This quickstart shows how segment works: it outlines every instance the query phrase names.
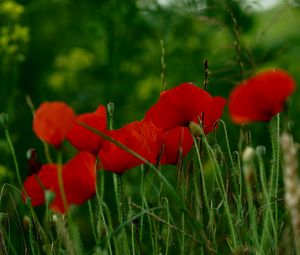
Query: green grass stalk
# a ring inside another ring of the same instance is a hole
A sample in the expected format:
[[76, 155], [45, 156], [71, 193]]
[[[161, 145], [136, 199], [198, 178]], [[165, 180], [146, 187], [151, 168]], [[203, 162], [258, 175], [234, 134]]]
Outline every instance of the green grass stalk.
[[[271, 169], [270, 186], [270, 190], [269, 192], [270, 196], [274, 198], [275, 200], [273, 211], [274, 211], [274, 221], [276, 229], [277, 230], [278, 228], [278, 191], [279, 174], [280, 166], [280, 141], [279, 143], [280, 137], [280, 114], [277, 114], [272, 120], [270, 124], [271, 141], [272, 147], [272, 162]], [[278, 241], [278, 235], [277, 231], [275, 231], [274, 232], [274, 242], [275, 247], [277, 247]]]
[[237, 237], [234, 225], [227, 196], [227, 194], [224, 183], [220, 168], [213, 151], [207, 140], [205, 136], [201, 137], [206, 148], [211, 162], [214, 170], [214, 173], [217, 184], [219, 187], [221, 191], [220, 193], [224, 204], [225, 213], [227, 218], [232, 245], [229, 243], [231, 249], [233, 249], [238, 246], [237, 245]]
[[5, 136], [11, 152], [13, 158], [13, 162], [14, 164], [17, 177], [17, 180], [20, 187], [23, 187], [23, 185], [20, 174], [19, 166], [16, 155], [15, 151], [10, 135], [8, 128], [5, 128]]
[[93, 210], [91, 201], [89, 199], [88, 204], [89, 210], [90, 220], [93, 236], [94, 236], [95, 242], [98, 247], [99, 244], [99, 239], [97, 235], [97, 232], [96, 232], [94, 219]]
[[165, 255], [169, 255], [168, 254], [170, 243], [170, 226], [169, 228], [170, 224], [170, 216], [169, 203], [167, 197], [164, 197], [163, 199], [165, 204], [167, 223], [166, 228], [167, 226], [166, 242], [166, 246]]
[[[258, 152], [257, 155], [259, 170], [260, 180], [264, 197], [264, 198], [263, 202], [266, 203], [266, 207], [263, 220], [263, 224], [260, 242], [260, 248], [259, 254], [263, 254], [267, 252], [267, 244], [271, 242], [271, 237], [270, 239], [272, 232], [275, 237], [277, 230], [275, 224], [273, 215], [272, 210], [271, 197], [268, 190], [267, 186], [268, 184], [265, 172], [265, 168], [261, 152]], [[270, 224], [271, 226], [272, 229], [270, 229]]]

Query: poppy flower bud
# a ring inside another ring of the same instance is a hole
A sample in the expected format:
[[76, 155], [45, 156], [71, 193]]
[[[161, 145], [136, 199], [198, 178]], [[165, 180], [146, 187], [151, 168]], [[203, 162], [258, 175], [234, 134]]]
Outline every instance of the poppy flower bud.
[[189, 127], [191, 131], [191, 133], [195, 135], [195, 136], [199, 136], [204, 135], [204, 133], [202, 127], [199, 127], [201, 126], [193, 121], [192, 121], [190, 122], [189, 123]]
[[55, 195], [55, 193], [54, 192], [50, 190], [46, 190], [44, 196], [45, 194], [45, 200], [46, 204], [50, 204], [54, 201]]
[[57, 223], [58, 219], [57, 215], [55, 214], [54, 213], [52, 217], [52, 221], [55, 225]]
[[114, 112], [114, 103], [111, 102], [107, 104], [107, 109], [110, 116], [112, 116]]
[[28, 208], [31, 204], [31, 198], [27, 196], [25, 199], [25, 203], [27, 207], [28, 205]]
[[31, 220], [29, 216], [25, 215], [23, 218], [23, 225], [26, 230], [28, 230], [30, 226], [31, 222]]
[[258, 146], [256, 148], [256, 154], [261, 157], [263, 157], [266, 153], [266, 147], [262, 145]]

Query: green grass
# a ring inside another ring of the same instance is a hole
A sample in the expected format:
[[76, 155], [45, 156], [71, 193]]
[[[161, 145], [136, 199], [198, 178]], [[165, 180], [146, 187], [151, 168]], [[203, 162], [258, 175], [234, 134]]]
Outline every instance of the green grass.
[[[194, 149], [177, 167], [163, 166], [156, 167], [148, 162], [140, 168], [130, 170], [122, 176], [106, 172], [99, 172], [97, 195], [88, 202], [88, 214], [76, 207], [72, 208], [66, 215], [56, 215], [45, 206], [38, 209], [39, 218], [28, 200], [26, 204], [21, 203], [18, 187], [7, 185], [3, 187], [0, 199], [8, 204], [14, 203], [14, 212], [6, 211], [1, 202], [1, 240], [3, 254], [18, 254], [26, 251], [32, 254], [278, 254], [284, 251], [294, 255], [294, 242], [290, 240], [291, 227], [288, 217], [288, 213], [283, 204], [284, 192], [279, 141], [280, 131], [280, 118], [278, 114], [270, 123], [270, 135], [272, 147], [271, 158], [267, 158], [264, 147], [252, 148], [252, 156], [244, 158], [236, 151], [231, 151], [225, 122], [220, 121], [218, 133], [224, 132], [225, 146], [215, 144], [214, 133], [207, 137], [203, 135], [194, 138]], [[23, 245], [15, 246], [13, 234], [17, 225], [7, 223], [6, 217], [18, 217], [19, 223], [17, 228], [22, 230]], [[17, 159], [7, 130], [7, 136], [15, 166], [18, 171]], [[106, 186], [115, 186], [115, 200], [111, 194], [107, 194]], [[125, 146], [112, 141], [124, 149], [141, 158]], [[132, 181], [136, 184], [134, 188], [128, 186]], [[27, 217], [27, 225], [20, 222]], [[87, 242], [85, 235], [91, 237]], [[243, 148], [250, 145], [243, 144]], [[11, 200], [7, 201], [8, 195]], [[289, 239], [287, 243], [282, 242]]]

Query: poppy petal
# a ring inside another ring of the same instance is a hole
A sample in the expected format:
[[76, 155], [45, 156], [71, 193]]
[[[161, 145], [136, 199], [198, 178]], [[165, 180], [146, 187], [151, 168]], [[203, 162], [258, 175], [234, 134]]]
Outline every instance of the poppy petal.
[[33, 129], [35, 133], [39, 138], [56, 147], [59, 147], [62, 142], [65, 138], [68, 133], [75, 123], [75, 114], [72, 108], [62, 102], [46, 102], [41, 104], [39, 108], [35, 112], [33, 122]]
[[[83, 203], [94, 195], [96, 190], [96, 168], [95, 166], [96, 160], [95, 156], [87, 152], [79, 152], [76, 156], [64, 165], [63, 166], [63, 176], [64, 190], [66, 197], [68, 205], [75, 204], [79, 205]], [[57, 212], [64, 213], [66, 209], [64, 207], [62, 198], [60, 194], [60, 190], [57, 181], [53, 191], [57, 194], [53, 202], [50, 206], [50, 208]]]
[[[215, 96], [217, 97], [213, 97], [211, 101], [207, 110], [207, 111], [204, 112], [204, 115], [202, 115], [203, 120], [202, 127], [204, 131], [205, 134], [207, 134], [212, 131], [215, 127], [216, 122], [221, 118], [223, 112], [224, 106], [225, 108], [226, 101], [225, 99], [219, 96]], [[197, 119], [196, 123], [200, 122]]]
[[[96, 155], [105, 140], [98, 135], [89, 130], [77, 123], [76, 123], [68, 133], [67, 136], [68, 141], [79, 151], [88, 151]], [[77, 121], [83, 122], [92, 127], [102, 132], [106, 130], [107, 124], [106, 113], [106, 109], [104, 105], [100, 105], [95, 112], [91, 113], [87, 113], [79, 115], [76, 118]]]
[[56, 186], [57, 180], [57, 176], [56, 165], [54, 164], [46, 164], [41, 167], [41, 168], [38, 174], [35, 174], [28, 176], [24, 183], [24, 187], [23, 198], [25, 201], [25, 192], [27, 195], [31, 200], [32, 207], [33, 206], [37, 206], [41, 205], [45, 203], [45, 196], [44, 194], [45, 190], [50, 189], [54, 190], [53, 189], [54, 186]]
[[[160, 145], [157, 141], [158, 135], [159, 130], [150, 122], [142, 121], [136, 121], [128, 124], [117, 130], [110, 131], [108, 134], [112, 138], [126, 146], [147, 160], [154, 163], [156, 160], [159, 151]], [[105, 141], [101, 150], [100, 150], [98, 155], [101, 161], [101, 168], [119, 174], [121, 174], [127, 170], [136, 166], [143, 164], [143, 161], [116, 145], [108, 141]]]
[[[95, 194], [96, 186], [96, 168], [95, 166], [96, 160], [95, 156], [87, 152], [79, 152], [76, 156], [64, 165], [62, 166], [62, 170], [64, 189], [68, 205], [75, 204], [81, 204], [87, 200]], [[45, 203], [45, 191], [50, 190], [55, 193], [55, 197], [50, 206], [51, 209], [57, 212], [64, 213], [69, 208], [64, 208], [63, 202], [60, 193], [60, 189], [58, 183], [58, 179], [57, 164], [44, 164], [38, 174], [31, 175], [25, 180], [24, 185], [23, 200], [25, 200], [25, 194], [30, 197], [32, 205], [35, 206], [41, 205]]]
[[159, 128], [170, 130], [176, 127], [188, 127], [190, 121], [194, 121], [204, 113], [205, 116], [204, 125], [207, 121], [205, 132], [208, 133], [212, 130], [213, 125], [211, 124], [221, 117], [225, 103], [225, 99], [218, 97], [214, 98], [206, 91], [190, 83], [184, 83], [169, 90], [162, 92], [157, 103], [152, 106], [146, 114], [145, 120], [151, 121]]
[[188, 128], [184, 127], [177, 127], [165, 133], [162, 139], [163, 149], [163, 150], [159, 164], [164, 164], [175, 164], [174, 165], [178, 163], [178, 161], [185, 157], [193, 146], [193, 141], [192, 137]]
[[285, 71], [278, 69], [273, 69], [262, 72], [240, 84], [231, 92], [229, 100], [229, 111], [232, 121], [238, 124], [246, 124], [255, 121], [270, 121], [272, 117], [283, 110], [283, 107], [286, 100], [294, 91], [296, 87], [293, 78]]

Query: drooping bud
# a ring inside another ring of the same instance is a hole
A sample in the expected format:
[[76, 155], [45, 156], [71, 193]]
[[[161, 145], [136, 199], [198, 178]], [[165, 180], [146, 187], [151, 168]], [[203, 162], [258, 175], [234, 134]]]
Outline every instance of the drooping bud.
[[194, 134], [196, 136], [200, 136], [204, 135], [204, 132], [202, 127], [198, 124], [193, 121], [190, 121], [189, 124], [189, 128], [192, 134]]
[[37, 153], [36, 149], [32, 148], [28, 150], [26, 154], [27, 158], [28, 165], [29, 169], [29, 175], [36, 174], [39, 172], [42, 166], [42, 164], [41, 163], [37, 161]]

